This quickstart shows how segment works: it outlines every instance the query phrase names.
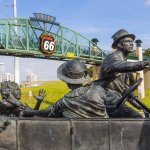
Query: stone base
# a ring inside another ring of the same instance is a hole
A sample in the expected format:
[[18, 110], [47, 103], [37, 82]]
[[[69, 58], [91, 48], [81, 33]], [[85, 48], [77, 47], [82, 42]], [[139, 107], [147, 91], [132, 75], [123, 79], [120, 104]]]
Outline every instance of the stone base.
[[41, 118], [19, 119], [15, 119], [11, 118], [11, 124], [7, 126], [5, 130], [0, 133], [0, 150], [149, 150], [150, 140], [150, 119], [90, 119], [73, 119], [69, 120], [63, 119], [51, 119]]

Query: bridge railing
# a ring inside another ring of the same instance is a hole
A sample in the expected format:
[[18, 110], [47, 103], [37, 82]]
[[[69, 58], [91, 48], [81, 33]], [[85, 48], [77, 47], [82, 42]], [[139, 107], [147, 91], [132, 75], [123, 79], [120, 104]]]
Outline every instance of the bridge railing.
[[43, 22], [34, 22], [29, 19], [26, 19], [18, 18], [16, 19], [0, 19], [0, 48], [3, 49], [7, 49], [8, 54], [9, 53], [13, 53], [17, 54], [18, 53], [19, 55], [34, 56], [38, 55], [40, 57], [44, 57], [44, 55], [39, 51], [40, 42], [39, 38], [41, 34], [46, 33], [48, 33], [54, 35], [56, 39], [56, 53], [50, 56], [46, 56], [47, 58], [54, 57], [68, 58], [68, 53], [72, 53], [75, 58], [84, 59], [90, 61], [100, 61], [110, 52], [101, 49], [90, 40], [85, 37], [82, 35], [68, 28], [58, 25], [48, 24], [46, 28], [42, 26]]

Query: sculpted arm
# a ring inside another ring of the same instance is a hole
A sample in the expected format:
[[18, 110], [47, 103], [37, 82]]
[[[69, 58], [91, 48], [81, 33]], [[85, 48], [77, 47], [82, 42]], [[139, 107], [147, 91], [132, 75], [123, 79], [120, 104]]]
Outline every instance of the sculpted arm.
[[38, 96], [34, 96], [34, 97], [37, 101], [36, 106], [35, 104], [34, 110], [39, 110], [40, 106], [42, 102], [46, 96], [46, 90], [42, 89], [40, 89], [39, 92]]
[[53, 117], [57, 118], [62, 116], [62, 111], [64, 108], [63, 102], [60, 100], [62, 99], [59, 100], [51, 106], [50, 105], [47, 109], [39, 110], [33, 110], [29, 109], [23, 110], [23, 111], [26, 117], [27, 116], [32, 116], [47, 117]]
[[132, 72], [139, 71], [145, 69], [148, 65], [149, 67], [149, 62], [145, 61], [134, 62], [130, 62], [119, 60], [113, 60], [109, 62], [108, 62], [103, 65], [104, 70], [102, 71], [109, 73], [121, 73]]
[[46, 108], [48, 109], [39, 110], [35, 110], [29, 109], [23, 110], [23, 116], [29, 117], [34, 116], [44, 117], [48, 117], [48, 116], [51, 111], [51, 107]]

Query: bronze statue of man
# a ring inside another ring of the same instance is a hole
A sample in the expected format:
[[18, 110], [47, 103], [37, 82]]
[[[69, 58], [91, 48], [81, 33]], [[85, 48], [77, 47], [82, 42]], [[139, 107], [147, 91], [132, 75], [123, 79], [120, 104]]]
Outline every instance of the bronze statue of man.
[[90, 79], [87, 71], [84, 65], [79, 61], [75, 59], [68, 61], [59, 66], [57, 73], [59, 79], [65, 82], [71, 90], [71, 91], [51, 106], [44, 110], [38, 110], [40, 111], [32, 110], [24, 110], [24, 113], [29, 116], [31, 115], [35, 116], [33, 115], [44, 117], [48, 117], [59, 118], [63, 117], [64, 118], [94, 118], [98, 117], [102, 118], [106, 118], [107, 116], [105, 105], [106, 95], [105, 96], [105, 91], [101, 86], [97, 85], [88, 86], [84, 86], [82, 85], [90, 81]]
[[[124, 104], [122, 107], [118, 108], [114, 108], [108, 107], [112, 104], [116, 103], [117, 99], [119, 99], [122, 94], [123, 94], [127, 87], [127, 84], [125, 83], [126, 79], [126, 73], [131, 72], [139, 71], [144, 69], [149, 66], [149, 62], [145, 61], [131, 62], [127, 62], [127, 58], [129, 53], [133, 52], [133, 42], [135, 39], [135, 35], [133, 34], [129, 34], [126, 30], [122, 29], [118, 31], [117, 31], [112, 37], [114, 41], [112, 45], [112, 48], [117, 49], [114, 53], [109, 54], [103, 61], [101, 66], [100, 75], [101, 82], [102, 82], [106, 89], [107, 95], [107, 106], [108, 115], [111, 117], [142, 117], [142, 116], [130, 107]], [[139, 109], [138, 105], [135, 104]]]

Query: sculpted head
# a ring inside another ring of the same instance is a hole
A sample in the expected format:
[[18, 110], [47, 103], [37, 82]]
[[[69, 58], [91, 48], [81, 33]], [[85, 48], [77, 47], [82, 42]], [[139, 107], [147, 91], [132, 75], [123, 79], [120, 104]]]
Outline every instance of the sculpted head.
[[133, 39], [130, 37], [124, 37], [126, 38], [122, 38], [118, 43], [118, 48], [119, 48], [128, 53], [133, 52]]
[[135, 35], [133, 34], [129, 34], [128, 31], [127, 31], [123, 29], [119, 30], [112, 36], [112, 37], [114, 41], [112, 45], [112, 48], [116, 49], [120, 49], [127, 53], [133, 52], [133, 42], [135, 39]]
[[1, 83], [1, 93], [2, 99], [5, 99], [8, 95], [12, 94], [16, 99], [20, 100], [21, 96], [21, 91], [19, 85], [17, 83], [9, 81], [5, 81]]
[[59, 66], [58, 70], [57, 71], [58, 78], [63, 81], [67, 83], [68, 87], [72, 89], [72, 87], [77, 87], [89, 82], [90, 80], [90, 79], [87, 69], [84, 65], [84, 64], [79, 61], [80, 60], [73, 59], [71, 60], [70, 60], [66, 62]]

